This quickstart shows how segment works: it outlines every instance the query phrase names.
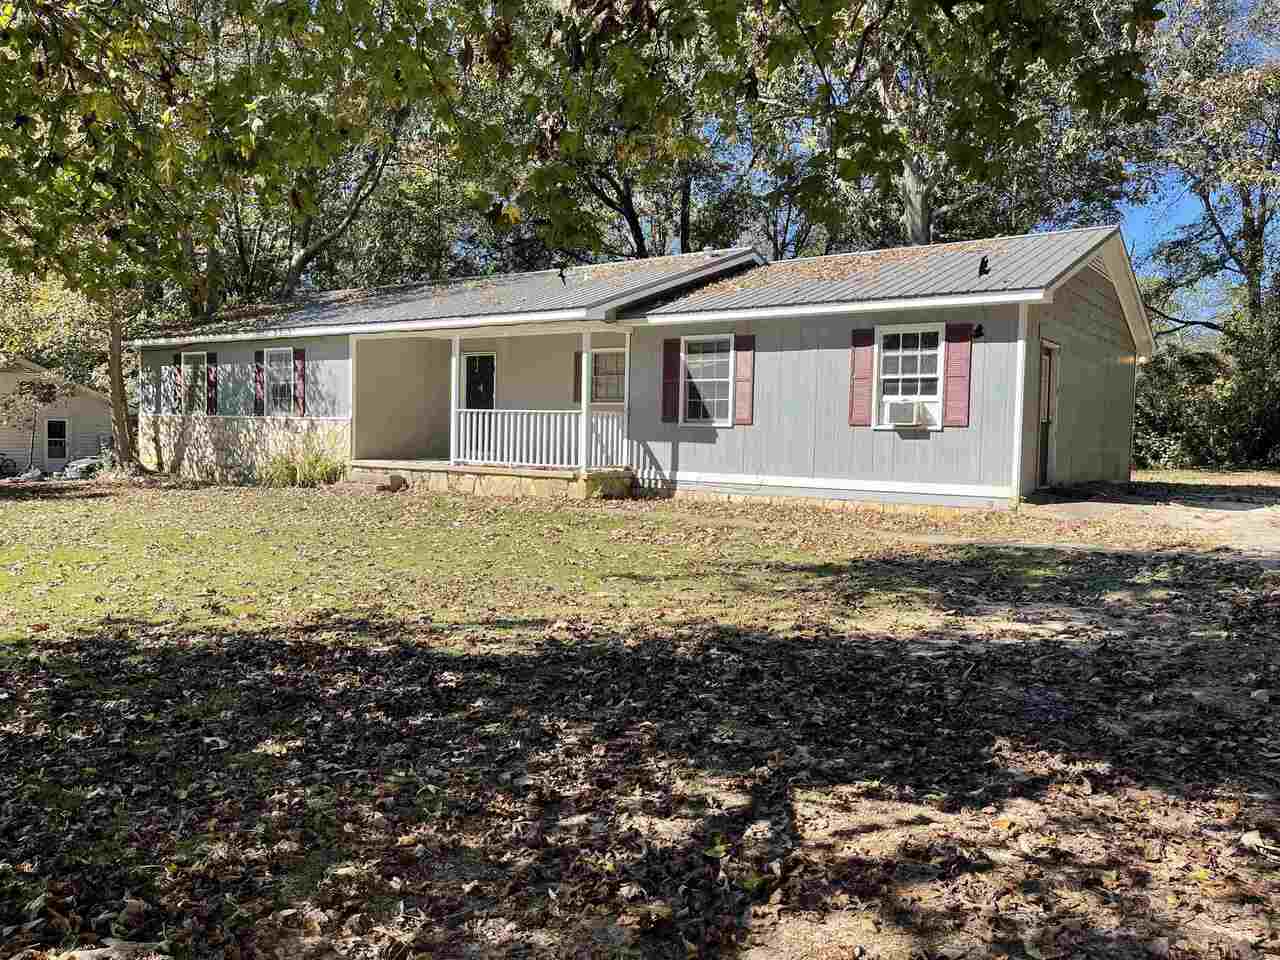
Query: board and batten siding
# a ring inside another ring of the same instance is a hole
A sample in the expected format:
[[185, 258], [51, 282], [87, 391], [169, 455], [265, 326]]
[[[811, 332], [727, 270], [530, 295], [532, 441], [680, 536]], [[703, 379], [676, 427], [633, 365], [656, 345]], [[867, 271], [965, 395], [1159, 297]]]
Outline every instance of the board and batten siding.
[[162, 348], [149, 348], [143, 351], [139, 381], [140, 412], [145, 415], [177, 413], [176, 403], [174, 355], [184, 352], [210, 352], [218, 354], [218, 416], [254, 416], [255, 351], [277, 348], [300, 348], [306, 351], [305, 409], [307, 418], [350, 418], [350, 382], [349, 339], [345, 335], [272, 340], [198, 343]]
[[[741, 492], [863, 498], [901, 502], [995, 502], [1007, 499], [1012, 484], [1018, 316], [1016, 305], [707, 323], [638, 328], [632, 335], [630, 435], [633, 463], [642, 481]], [[923, 323], [966, 323], [983, 325], [983, 336], [972, 343], [969, 426], [909, 432], [849, 426], [851, 336], [853, 329]], [[716, 427], [661, 422], [662, 340], [671, 337], [729, 333], [755, 335], [754, 405], [753, 424]], [[897, 484], [921, 487], [909, 492], [873, 488]], [[958, 495], [945, 488], [974, 488]]]
[[1050, 460], [1051, 482], [1056, 486], [1098, 481], [1125, 482], [1130, 476], [1134, 379], [1136, 372], [1136, 347], [1112, 282], [1092, 268], [1085, 268], [1055, 292], [1053, 303], [1029, 307], [1027, 338], [1026, 401], [1023, 437], [1022, 493], [1031, 493], [1038, 487], [1041, 343], [1048, 340], [1058, 345], [1057, 411], [1053, 452]]
[[[71, 460], [98, 455], [112, 434], [110, 407], [104, 400], [92, 394], [80, 392], [40, 411], [36, 427], [34, 465], [46, 471], [61, 469], [62, 465]], [[31, 447], [31, 432], [29, 428], [0, 425], [0, 454], [13, 460], [20, 469], [26, 469]], [[68, 423], [68, 456], [66, 461], [50, 465], [46, 460], [47, 423], [48, 419], [66, 419]], [[0, 395], [12, 391], [20, 380], [31, 379], [38, 375], [19, 370], [0, 370]]]

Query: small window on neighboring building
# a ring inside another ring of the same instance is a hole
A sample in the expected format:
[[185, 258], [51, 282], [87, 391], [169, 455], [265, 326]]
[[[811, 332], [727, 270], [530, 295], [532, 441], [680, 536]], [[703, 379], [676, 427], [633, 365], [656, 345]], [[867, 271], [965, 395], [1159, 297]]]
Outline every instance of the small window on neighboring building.
[[942, 419], [942, 373], [944, 342], [943, 324], [913, 327], [878, 327], [878, 395], [877, 425], [890, 425], [901, 420], [891, 414], [891, 405], [907, 406], [916, 404], [921, 415], [919, 424], [924, 427], [938, 427]]
[[67, 459], [68, 433], [66, 419], [49, 419], [46, 424], [47, 441], [46, 454], [46, 460], [62, 461]]
[[611, 351], [598, 351], [593, 353], [593, 367], [591, 401], [595, 403], [620, 403], [624, 401], [625, 355], [624, 351]]
[[202, 352], [181, 354], [182, 413], [187, 414], [205, 414], [207, 407], [207, 369], [206, 354]]
[[718, 425], [729, 425], [731, 416], [732, 376], [732, 336], [690, 337], [684, 339], [684, 389], [683, 418], [685, 422]]
[[288, 416], [293, 413], [294, 403], [294, 361], [292, 348], [274, 348], [265, 350], [265, 392], [266, 416]]

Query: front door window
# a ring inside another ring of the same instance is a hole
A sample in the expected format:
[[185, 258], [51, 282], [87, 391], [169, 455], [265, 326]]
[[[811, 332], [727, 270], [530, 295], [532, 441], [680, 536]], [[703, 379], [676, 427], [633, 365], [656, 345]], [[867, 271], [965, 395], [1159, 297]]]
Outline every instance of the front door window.
[[492, 354], [477, 354], [466, 356], [465, 405], [466, 409], [479, 409], [490, 410], [495, 409], [495, 389], [496, 357]]

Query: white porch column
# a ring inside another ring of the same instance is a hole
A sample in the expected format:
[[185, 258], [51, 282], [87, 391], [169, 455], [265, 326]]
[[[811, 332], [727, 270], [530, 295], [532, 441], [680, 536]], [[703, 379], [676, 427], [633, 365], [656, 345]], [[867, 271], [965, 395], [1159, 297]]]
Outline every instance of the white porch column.
[[630, 455], [631, 451], [629, 439], [630, 410], [629, 401], [630, 359], [631, 332], [627, 331], [625, 335], [624, 348], [624, 393], [622, 435], [624, 465], [630, 466]]
[[590, 467], [589, 440], [590, 436], [590, 401], [592, 390], [593, 365], [590, 332], [583, 332], [581, 336], [581, 352], [582, 368], [581, 381], [579, 439], [579, 466], [584, 475]]
[[459, 392], [461, 379], [460, 362], [460, 336], [452, 336], [451, 341], [450, 372], [450, 425], [449, 429], [450, 447], [450, 462], [456, 462], [459, 455]]

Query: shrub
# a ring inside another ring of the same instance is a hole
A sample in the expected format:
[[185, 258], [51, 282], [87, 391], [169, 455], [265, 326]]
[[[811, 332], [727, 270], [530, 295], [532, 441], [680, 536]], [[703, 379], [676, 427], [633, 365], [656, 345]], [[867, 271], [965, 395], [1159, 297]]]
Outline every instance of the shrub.
[[288, 452], [274, 454], [258, 469], [257, 478], [260, 484], [274, 488], [297, 487], [314, 487], [335, 482], [343, 478], [347, 468], [345, 459], [313, 437], [307, 437]]

